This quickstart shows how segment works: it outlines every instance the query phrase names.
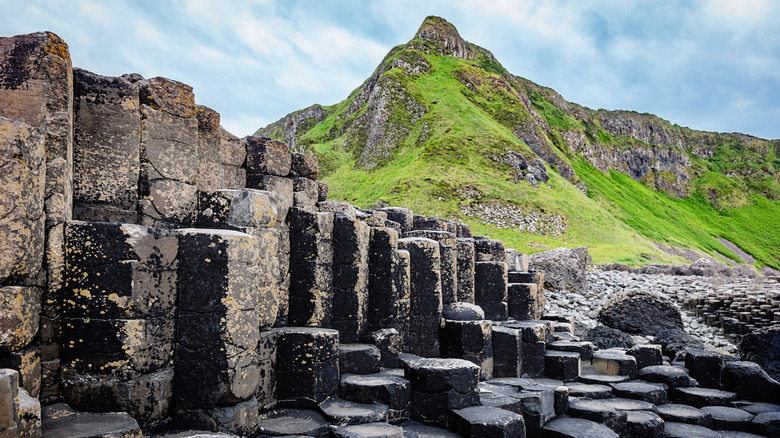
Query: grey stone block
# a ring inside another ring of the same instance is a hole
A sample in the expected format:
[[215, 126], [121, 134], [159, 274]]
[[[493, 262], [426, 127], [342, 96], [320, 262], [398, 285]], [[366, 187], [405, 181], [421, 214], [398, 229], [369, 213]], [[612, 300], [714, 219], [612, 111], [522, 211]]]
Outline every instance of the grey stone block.
[[74, 105], [73, 202], [76, 207], [97, 207], [104, 206], [127, 211], [135, 211], [138, 197], [138, 183], [140, 168], [141, 123], [139, 93], [137, 85], [122, 77], [105, 77], [77, 68], [74, 72]]
[[284, 143], [267, 137], [247, 136], [242, 140], [246, 146], [247, 156], [247, 172], [253, 174], [265, 174], [285, 177], [289, 175], [292, 163], [292, 158], [288, 146]]

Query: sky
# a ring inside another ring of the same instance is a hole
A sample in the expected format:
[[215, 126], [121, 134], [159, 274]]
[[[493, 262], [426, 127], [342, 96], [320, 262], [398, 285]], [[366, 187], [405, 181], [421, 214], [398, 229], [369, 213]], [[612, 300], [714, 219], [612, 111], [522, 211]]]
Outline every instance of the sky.
[[58, 0], [0, 0], [0, 37], [46, 30], [59, 34], [69, 46], [73, 65], [109, 77], [134, 72], [147, 77], [164, 76], [193, 86], [197, 102], [219, 111], [223, 127], [240, 137], [314, 103], [329, 105], [339, 102], [364, 81], [393, 46], [409, 42], [427, 15], [439, 15], [454, 24], [463, 38], [489, 50], [512, 73], [558, 91], [565, 99], [591, 108], [622, 109], [655, 114], [671, 122], [696, 129], [723, 132], [741, 132], [768, 139], [780, 139], [780, 2], [772, 0], [571, 0], [448, 0], [444, 1], [422, 0], [279, 0]]

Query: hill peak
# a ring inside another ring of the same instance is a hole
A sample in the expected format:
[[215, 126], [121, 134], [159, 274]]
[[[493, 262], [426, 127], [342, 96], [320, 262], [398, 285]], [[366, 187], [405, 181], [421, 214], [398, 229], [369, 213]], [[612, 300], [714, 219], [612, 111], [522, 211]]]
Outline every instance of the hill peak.
[[494, 60], [493, 55], [488, 51], [466, 41], [462, 38], [454, 25], [443, 18], [435, 16], [427, 16], [423, 22], [415, 35], [415, 39], [421, 41], [426, 48], [435, 52], [441, 55], [447, 55], [465, 59], [476, 59], [481, 54], [485, 55]]

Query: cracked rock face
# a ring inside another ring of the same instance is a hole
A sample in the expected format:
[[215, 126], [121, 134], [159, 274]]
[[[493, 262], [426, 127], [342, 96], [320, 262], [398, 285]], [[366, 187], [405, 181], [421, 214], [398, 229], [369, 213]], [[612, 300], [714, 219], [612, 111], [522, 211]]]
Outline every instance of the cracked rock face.
[[0, 233], [3, 237], [0, 241], [0, 284], [18, 284], [26, 278], [34, 277], [41, 268], [44, 250], [44, 188], [45, 176], [43, 139], [33, 127], [6, 119], [0, 117], [0, 189]]

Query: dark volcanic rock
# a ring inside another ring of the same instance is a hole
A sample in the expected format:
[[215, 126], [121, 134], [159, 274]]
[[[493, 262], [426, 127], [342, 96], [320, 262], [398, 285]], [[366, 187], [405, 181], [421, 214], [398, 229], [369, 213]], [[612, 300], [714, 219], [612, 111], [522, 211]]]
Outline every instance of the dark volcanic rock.
[[744, 336], [740, 345], [741, 356], [743, 360], [751, 361], [757, 363], [775, 380], [780, 381], [780, 326], [762, 328]]
[[639, 372], [639, 378], [646, 381], [657, 383], [664, 383], [670, 388], [686, 387], [690, 386], [690, 379], [686, 370], [681, 367], [665, 365], [655, 365], [643, 368]]
[[[82, 436], [121, 437], [130, 437], [141, 436], [140, 429], [136, 421], [124, 413], [77, 413], [65, 417], [43, 418], [43, 436], [54, 438], [70, 438]], [[87, 435], [83, 433], [89, 431]]]
[[662, 346], [664, 355], [674, 358], [678, 352], [679, 352], [689, 348], [704, 348], [704, 344], [693, 336], [679, 329], [672, 329], [670, 330], [662, 330], [655, 335], [654, 343]]
[[751, 401], [780, 402], [780, 383], [773, 379], [757, 364], [753, 362], [743, 361], [732, 361], [726, 363], [722, 378], [723, 389], [736, 392], [738, 393], [740, 397]]
[[272, 412], [258, 422], [259, 430], [261, 436], [274, 436], [301, 435], [324, 438], [328, 436], [329, 423], [317, 412], [309, 410], [290, 409], [286, 409]]
[[499, 408], [487, 406], [476, 406], [454, 411], [451, 418], [451, 428], [465, 437], [477, 438], [480, 437], [512, 437], [525, 436], [525, 427], [523, 417], [516, 413]]
[[617, 438], [619, 435], [606, 426], [593, 421], [580, 418], [559, 418], [545, 425], [543, 429], [543, 437], [548, 438]]
[[671, 422], [665, 422], [665, 433], [667, 438], [720, 438], [721, 435], [717, 432], [702, 426], [691, 424]]
[[619, 330], [604, 326], [598, 326], [590, 329], [584, 339], [591, 342], [599, 349], [605, 349], [618, 347], [621, 348], [629, 348], [633, 346], [633, 341], [631, 336]]
[[605, 325], [628, 333], [642, 335], [657, 335], [661, 330], [683, 329], [681, 314], [669, 301], [648, 293], [633, 293], [619, 295], [603, 306], [599, 314], [599, 322]]
[[685, 387], [687, 388], [678, 388], [673, 391], [673, 399], [678, 403], [685, 404], [701, 408], [705, 406], [731, 406], [733, 402], [738, 398], [736, 393], [707, 388]]
[[750, 431], [750, 424], [754, 417], [754, 415], [740, 409], [723, 406], [708, 406], [700, 408], [705, 412], [711, 415], [713, 422], [713, 427], [716, 429], [720, 429], [742, 431]]
[[461, 302], [453, 302], [443, 306], [443, 318], [450, 320], [461, 321], [477, 321], [485, 319], [484, 311], [478, 306], [473, 304]]
[[667, 422], [674, 422], [690, 424], [706, 427], [712, 427], [712, 419], [710, 414], [700, 409], [690, 406], [679, 404], [673, 404], [669, 403], [658, 406], [657, 409], [660, 416]]
[[635, 438], [662, 438], [665, 436], [664, 431], [664, 421], [658, 415], [653, 412], [641, 411], [629, 411], [627, 416], [628, 430], [628, 436]]

